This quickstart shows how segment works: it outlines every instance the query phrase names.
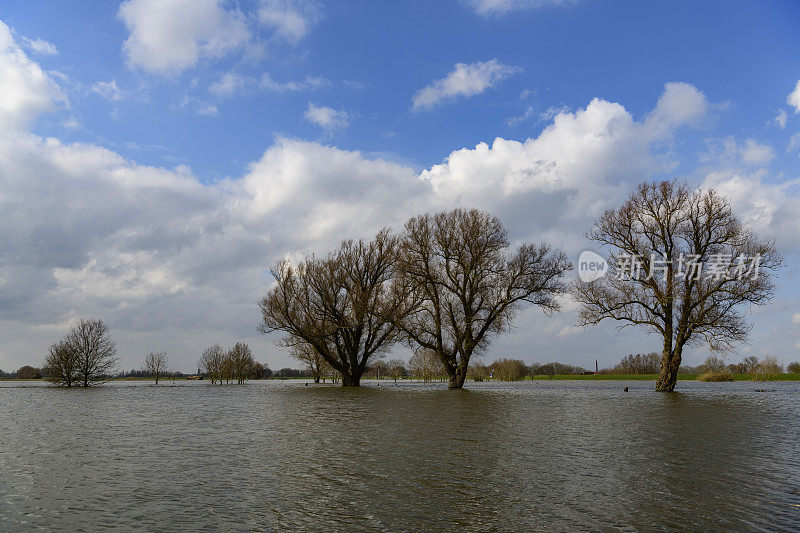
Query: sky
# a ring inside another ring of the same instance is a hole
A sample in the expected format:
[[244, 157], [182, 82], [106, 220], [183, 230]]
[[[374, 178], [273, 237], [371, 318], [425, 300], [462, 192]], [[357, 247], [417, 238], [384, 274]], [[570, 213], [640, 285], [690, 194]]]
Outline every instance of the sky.
[[[327, 253], [345, 238], [368, 238], [386, 225], [398, 230], [406, 219], [421, 212], [466, 207], [489, 210], [503, 221], [513, 242], [547, 242], [566, 251], [574, 261], [583, 250], [597, 250], [583, 235], [604, 210], [618, 206], [640, 181], [681, 178], [694, 186], [714, 187], [729, 198], [739, 218], [764, 237], [773, 237], [785, 260], [772, 304], [748, 311], [754, 324], [749, 343], [726, 356], [733, 363], [748, 355], [774, 355], [784, 363], [800, 360], [800, 279], [797, 264], [800, 241], [800, 4], [792, 1], [729, 1], [467, 0], [392, 3], [285, 0], [146, 0], [66, 2], [7, 0], [0, 4], [0, 369], [11, 371], [24, 364], [41, 364], [49, 345], [81, 317], [103, 318], [118, 344], [123, 368], [140, 368], [147, 352], [164, 350], [177, 370], [193, 371], [205, 346], [248, 341], [257, 360], [276, 368], [299, 366], [275, 343], [280, 336], [258, 334], [258, 300], [273, 283], [268, 269], [280, 259]], [[529, 362], [559, 361], [588, 367], [613, 365], [625, 354], [659, 351], [660, 339], [629, 328], [618, 331], [613, 324], [577, 328], [578, 304], [565, 296], [562, 313], [549, 317], [532, 308], [519, 313], [512, 333], [495, 339], [484, 358], [513, 357]], [[699, 364], [710, 352], [701, 346], [684, 354], [687, 364]]]

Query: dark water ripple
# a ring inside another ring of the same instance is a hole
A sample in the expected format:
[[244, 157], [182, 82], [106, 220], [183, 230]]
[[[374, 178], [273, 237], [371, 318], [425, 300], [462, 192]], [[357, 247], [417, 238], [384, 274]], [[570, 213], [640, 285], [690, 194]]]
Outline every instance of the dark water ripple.
[[94, 531], [102, 529], [149, 531], [417, 530], [518, 531], [644, 531], [680, 529], [789, 530], [800, 529], [800, 383], [682, 383], [678, 394], [655, 394], [649, 382], [548, 382], [469, 384], [469, 391], [447, 391], [439, 384], [373, 385], [354, 390], [289, 382], [256, 382], [241, 386], [116, 384], [92, 390], [64, 390], [0, 382], [0, 530]]

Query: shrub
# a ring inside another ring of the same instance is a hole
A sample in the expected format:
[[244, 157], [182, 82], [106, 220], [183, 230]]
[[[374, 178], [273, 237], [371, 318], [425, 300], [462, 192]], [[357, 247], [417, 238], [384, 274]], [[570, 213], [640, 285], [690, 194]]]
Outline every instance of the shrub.
[[702, 374], [696, 378], [700, 381], [707, 382], [723, 382], [734, 381], [733, 375], [726, 369], [715, 371], [709, 371]]

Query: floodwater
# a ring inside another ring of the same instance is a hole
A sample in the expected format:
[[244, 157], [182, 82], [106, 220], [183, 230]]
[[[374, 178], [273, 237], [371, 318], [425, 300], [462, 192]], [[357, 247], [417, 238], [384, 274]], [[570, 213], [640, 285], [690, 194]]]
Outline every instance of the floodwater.
[[800, 521], [800, 382], [679, 383], [679, 394], [654, 393], [652, 382], [568, 382], [468, 383], [465, 391], [447, 391], [443, 384], [369, 383], [356, 390], [291, 381], [255, 381], [242, 386], [214, 386], [204, 383], [117, 383], [90, 390], [67, 390], [16, 382], [0, 382], [0, 531], [35, 530], [222, 530], [227, 531], [354, 530], [395, 531], [412, 530], [522, 531], [543, 530], [646, 531], [662, 529], [798, 530]]

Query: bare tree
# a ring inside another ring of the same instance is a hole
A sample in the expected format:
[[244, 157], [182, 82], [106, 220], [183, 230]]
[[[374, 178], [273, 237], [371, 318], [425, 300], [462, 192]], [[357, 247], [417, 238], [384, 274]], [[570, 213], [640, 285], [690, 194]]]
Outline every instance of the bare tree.
[[386, 363], [387, 371], [387, 375], [393, 379], [396, 383], [398, 379], [404, 377], [406, 374], [406, 370], [405, 365], [403, 361], [399, 359], [391, 359]]
[[157, 385], [160, 379], [167, 371], [167, 353], [162, 351], [163, 352], [152, 352], [147, 354], [145, 358], [145, 371], [155, 379], [155, 384]]
[[225, 354], [222, 348], [219, 344], [215, 344], [204, 351], [198, 363], [200, 370], [208, 376], [212, 384], [219, 382], [221, 385], [223, 378], [223, 370]]
[[752, 355], [747, 357], [743, 361], [742, 366], [743, 364], [744, 373], [754, 373], [757, 369], [759, 365], [759, 361], [758, 357]]
[[398, 291], [406, 297], [406, 309], [397, 319], [398, 325], [409, 341], [433, 352], [441, 359], [449, 379], [449, 388], [462, 388], [471, 356], [485, 350], [494, 335], [510, 330], [515, 313], [523, 304], [533, 304], [548, 312], [560, 310], [556, 297], [569, 289], [562, 279], [563, 274], [572, 268], [565, 254], [546, 245], [523, 244], [510, 253], [507, 233], [500, 220], [488, 213], [475, 210], [456, 209], [452, 211], [414, 217], [406, 223], [398, 268], [399, 272]]
[[434, 350], [423, 348], [419, 348], [409, 360], [409, 370], [411, 375], [426, 382], [431, 381], [436, 378], [446, 375], [446, 370], [441, 359]]
[[258, 329], [263, 333], [280, 331], [288, 334], [282, 344], [292, 347], [297, 341], [309, 344], [341, 375], [343, 386], [357, 386], [370, 360], [380, 355], [398, 339], [394, 314], [399, 307], [390, 286], [398, 248], [398, 239], [384, 229], [370, 242], [348, 240], [342, 243], [340, 248], [323, 259], [310, 257], [295, 268], [287, 262], [281, 262], [271, 271], [278, 284], [260, 301], [263, 322]]
[[315, 383], [319, 383], [321, 379], [324, 379], [324, 368], [325, 360], [321, 354], [310, 344], [299, 339], [293, 339], [290, 344], [290, 352], [292, 357], [305, 364], [308, 369], [311, 373]]
[[229, 377], [239, 384], [243, 384], [248, 379], [252, 377], [255, 366], [255, 362], [250, 349], [246, 343], [238, 342], [228, 351], [226, 357]]
[[103, 382], [119, 362], [116, 345], [109, 335], [108, 327], [103, 321], [94, 319], [82, 319], [73, 326], [64, 340], [66, 346], [61, 348], [72, 350], [77, 359], [75, 369], [74, 380], [79, 386], [86, 387]]
[[[761, 240], [739, 222], [732, 212], [728, 201], [713, 190], [690, 189], [687, 185], [676, 181], [641, 184], [621, 208], [605, 212], [587, 235], [589, 239], [610, 248], [609, 274], [593, 282], [577, 282], [574, 295], [581, 304], [580, 325], [594, 325], [608, 318], [618, 322], [620, 328], [632, 325], [641, 326], [660, 335], [664, 341], [656, 391], [674, 391], [684, 346], [690, 343], [705, 343], [715, 350], [728, 350], [736, 343], [746, 339], [749, 328], [741, 308], [747, 305], [760, 305], [769, 301], [773, 293], [772, 272], [779, 267], [781, 260], [772, 241]], [[756, 275], [741, 275], [741, 270], [752, 269], [757, 261], [759, 266]]]
[[48, 381], [61, 386], [71, 387], [78, 381], [78, 353], [70, 342], [69, 335], [55, 342], [50, 346], [48, 354], [45, 360], [44, 369], [47, 375]]

